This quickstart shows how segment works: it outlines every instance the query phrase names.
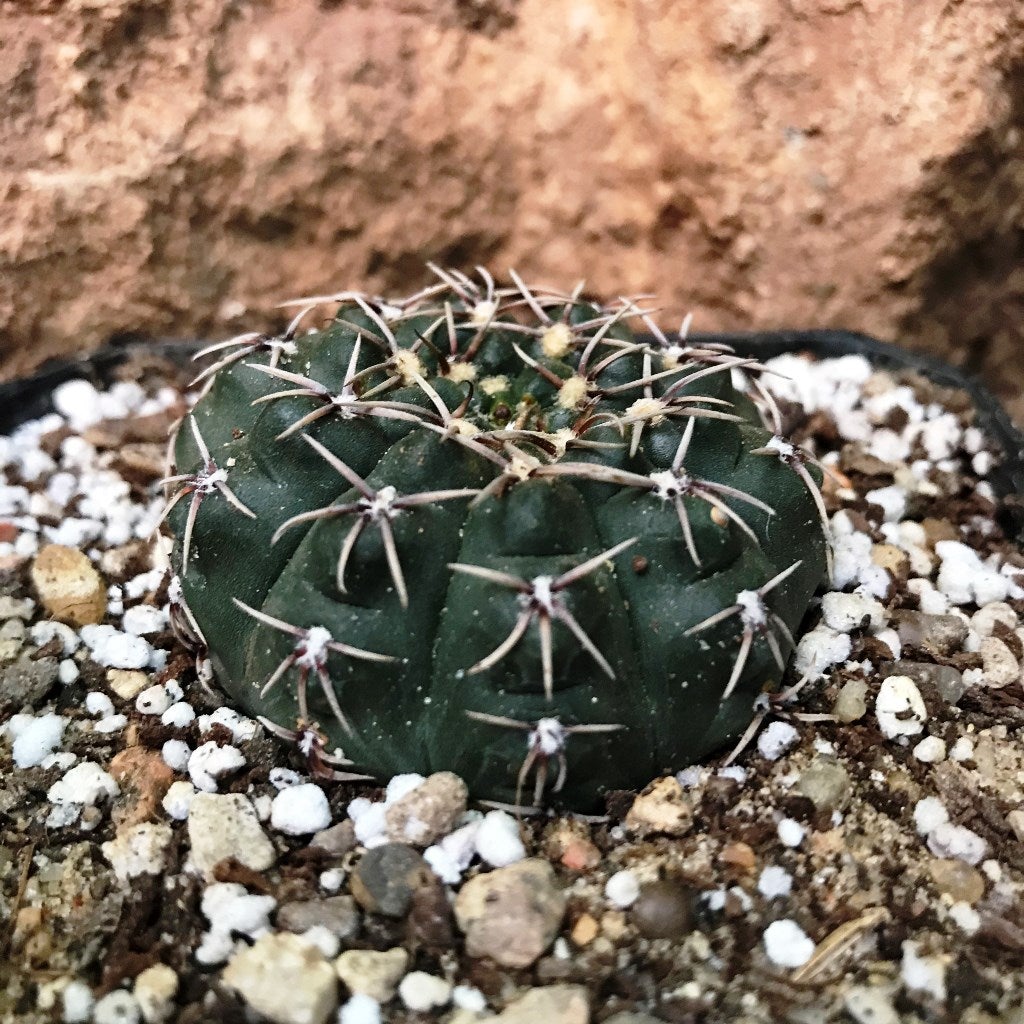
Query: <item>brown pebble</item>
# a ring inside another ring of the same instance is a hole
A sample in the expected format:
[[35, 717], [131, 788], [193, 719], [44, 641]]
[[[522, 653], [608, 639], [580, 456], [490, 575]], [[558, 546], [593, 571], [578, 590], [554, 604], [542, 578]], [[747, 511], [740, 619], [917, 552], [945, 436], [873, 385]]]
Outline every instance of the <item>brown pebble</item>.
[[748, 873], [755, 867], [756, 859], [754, 851], [746, 842], [733, 842], [724, 847], [719, 856], [720, 862]]
[[570, 936], [574, 944], [581, 948], [587, 946], [596, 938], [600, 931], [600, 926], [596, 919], [588, 913], [584, 913], [577, 921], [572, 930]]
[[107, 586], [84, 552], [66, 546], [50, 544], [43, 547], [32, 561], [31, 577], [42, 604], [54, 618], [75, 626], [100, 623], [106, 614], [107, 600]]
[[644, 884], [637, 899], [631, 909], [631, 920], [642, 936], [650, 939], [665, 938], [680, 938], [691, 931], [693, 923], [693, 900], [691, 891], [675, 880], [664, 879]]
[[160, 809], [162, 800], [174, 779], [174, 774], [158, 752], [134, 745], [118, 753], [111, 762], [108, 770], [121, 789], [121, 795], [112, 813], [112, 820], [119, 825], [131, 825], [155, 819]]
[[970, 904], [977, 903], [985, 894], [985, 881], [980, 872], [964, 862], [954, 859], [934, 859], [929, 865], [929, 872], [936, 887], [939, 891], [948, 895], [955, 901], [960, 901]]

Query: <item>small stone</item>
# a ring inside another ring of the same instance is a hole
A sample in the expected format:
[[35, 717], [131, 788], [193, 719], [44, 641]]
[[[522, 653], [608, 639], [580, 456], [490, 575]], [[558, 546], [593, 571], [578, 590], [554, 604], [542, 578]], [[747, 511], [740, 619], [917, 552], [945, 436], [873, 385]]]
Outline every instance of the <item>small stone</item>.
[[342, 857], [356, 847], [356, 841], [354, 831], [354, 823], [347, 818], [336, 825], [316, 833], [310, 841], [309, 845], [325, 851], [335, 857]]
[[508, 1005], [503, 1012], [494, 1018], [495, 1024], [571, 1024], [590, 1024], [590, 1012], [588, 991], [583, 986], [560, 984], [531, 989]]
[[179, 982], [178, 976], [172, 968], [163, 964], [154, 964], [144, 970], [136, 977], [133, 992], [144, 1021], [148, 1024], [161, 1024], [171, 1016], [175, 1009], [173, 1002], [178, 990]]
[[813, 802], [818, 810], [830, 811], [841, 810], [849, 796], [851, 788], [849, 774], [843, 766], [835, 762], [817, 757], [800, 775], [797, 785], [798, 791]]
[[1018, 616], [1010, 605], [1000, 601], [985, 605], [971, 616], [971, 627], [980, 637], [992, 636], [998, 622], [1012, 630], [1018, 627]]
[[978, 654], [982, 657], [983, 685], [992, 688], [1001, 688], [1016, 681], [1020, 676], [1020, 666], [1014, 654], [1003, 640], [993, 636], [982, 638]]
[[160, 754], [147, 748], [138, 746], [127, 748], [114, 756], [109, 767], [109, 772], [121, 788], [121, 796], [112, 813], [114, 823], [133, 824], [152, 819], [156, 817], [162, 801], [174, 779], [174, 773]]
[[545, 833], [543, 844], [544, 852], [548, 859], [559, 863], [573, 871], [583, 872], [592, 870], [600, 864], [602, 857], [601, 852], [590, 839], [589, 830], [586, 824], [578, 820], [567, 818], [559, 818]]
[[103, 855], [111, 865], [117, 878], [124, 884], [141, 874], [158, 875], [165, 868], [166, 856], [173, 839], [173, 832], [169, 825], [160, 823], [144, 822], [139, 824], [122, 825], [117, 831], [114, 839], [101, 845]]
[[933, 686], [938, 694], [947, 704], [956, 705], [968, 688], [961, 672], [952, 666], [899, 660], [891, 665], [891, 671], [895, 674], [909, 677], [920, 686]]
[[278, 928], [295, 933], [302, 934], [315, 927], [322, 927], [343, 941], [353, 938], [359, 932], [360, 916], [352, 896], [339, 895], [325, 898], [290, 902], [282, 905], [277, 913], [276, 922]]
[[106, 614], [107, 604], [107, 586], [87, 556], [77, 549], [60, 545], [51, 544], [43, 547], [34, 558], [30, 570], [33, 583], [42, 604], [53, 617], [75, 626], [100, 623]]
[[925, 650], [936, 656], [949, 655], [959, 650], [967, 636], [968, 624], [958, 616], [927, 614], [923, 612], [903, 609], [894, 613], [899, 638], [903, 644]]
[[1006, 816], [1006, 822], [1020, 841], [1024, 843], [1024, 809], [1017, 809], [1009, 812]]
[[106, 673], [107, 684], [113, 693], [124, 700], [134, 700], [144, 690], [149, 686], [150, 678], [146, 673], [140, 670], [114, 669], [108, 669]]
[[578, 947], [583, 948], [590, 944], [600, 932], [600, 924], [590, 913], [584, 913], [577, 921], [570, 934], [571, 941]]
[[832, 710], [839, 722], [847, 724], [861, 719], [866, 713], [867, 707], [866, 703], [867, 685], [864, 679], [851, 679], [844, 684], [838, 694]]
[[909, 576], [910, 568], [910, 559], [908, 553], [895, 545], [885, 543], [873, 545], [871, 551], [871, 561], [878, 565], [890, 573], [896, 580], [904, 580]]
[[490, 957], [503, 967], [524, 968], [534, 963], [553, 942], [565, 911], [566, 896], [556, 883], [554, 872], [549, 862], [533, 858], [471, 878], [461, 889], [454, 905], [457, 923], [466, 936], [466, 951], [472, 957]]
[[664, 879], [644, 884], [631, 909], [631, 920], [642, 936], [651, 939], [680, 939], [693, 929], [694, 916], [692, 891], [679, 882], [671, 879]]
[[211, 879], [217, 862], [233, 857], [252, 870], [263, 871], [273, 865], [277, 856], [274, 846], [264, 832], [251, 802], [243, 794], [216, 794], [199, 792], [193, 797], [189, 808], [188, 827], [192, 861], [196, 869]]
[[451, 831], [466, 808], [468, 791], [464, 781], [452, 772], [436, 772], [389, 807], [386, 812], [387, 834], [392, 841], [423, 847], [429, 846]]
[[399, 995], [406, 1008], [414, 1012], [427, 1012], [447, 1004], [451, 997], [452, 985], [444, 979], [422, 971], [414, 971], [402, 979], [398, 989]]
[[223, 982], [238, 993], [252, 1009], [278, 1024], [324, 1024], [337, 1007], [337, 982], [335, 971], [318, 949], [291, 933], [264, 934], [250, 947], [242, 949], [232, 957], [222, 975]]
[[900, 1016], [893, 1005], [891, 993], [879, 987], [864, 985], [858, 985], [848, 989], [844, 997], [845, 1009], [857, 1024], [900, 1024]]
[[48, 658], [33, 660], [27, 656], [22, 656], [16, 662], [0, 667], [0, 708], [6, 707], [15, 711], [27, 705], [38, 706], [58, 679], [59, 663], [56, 659]]
[[367, 851], [360, 860], [351, 878], [351, 890], [357, 901], [368, 912], [394, 918], [401, 918], [407, 915], [415, 890], [429, 883], [431, 875], [430, 868], [419, 854], [412, 847], [401, 844], [390, 843], [381, 845]]
[[956, 859], [934, 859], [929, 865], [929, 872], [936, 887], [940, 892], [949, 895], [954, 901], [969, 904], [977, 903], [984, 896], [985, 882], [981, 873], [968, 864]]
[[409, 958], [407, 951], [399, 946], [382, 952], [371, 950], [346, 950], [335, 961], [335, 972], [352, 994], [362, 994], [370, 997], [379, 1003], [386, 1003], [394, 996], [399, 982], [407, 970]]
[[447, 891], [440, 878], [432, 875], [425, 885], [414, 891], [407, 919], [407, 940], [414, 948], [447, 949], [453, 945], [455, 936], [452, 907]]
[[733, 842], [727, 844], [722, 850], [718, 858], [720, 862], [745, 873], [752, 871], [756, 864], [756, 857], [754, 851], [746, 842]]
[[673, 836], [683, 835], [690, 829], [693, 817], [693, 806], [675, 776], [665, 776], [655, 781], [636, 797], [625, 819], [626, 828], [661, 833]]
[[875, 710], [880, 729], [887, 738], [916, 735], [921, 732], [928, 717], [927, 710], [916, 683], [908, 676], [892, 675], [883, 680], [876, 699]]

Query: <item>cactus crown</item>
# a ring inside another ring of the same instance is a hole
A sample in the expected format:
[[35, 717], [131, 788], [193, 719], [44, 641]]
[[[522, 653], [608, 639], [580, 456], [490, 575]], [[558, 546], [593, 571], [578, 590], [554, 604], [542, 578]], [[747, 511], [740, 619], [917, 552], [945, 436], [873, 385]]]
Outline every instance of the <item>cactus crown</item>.
[[[226, 691], [324, 762], [325, 743], [342, 745], [349, 763], [380, 777], [404, 771], [456, 770], [476, 796], [516, 806], [555, 792], [573, 809], [595, 810], [604, 791], [642, 786], [656, 773], [701, 758], [749, 723], [755, 694], [781, 675], [795, 629], [824, 570], [828, 531], [812, 459], [779, 436], [779, 413], [759, 378], [764, 368], [722, 346], [690, 344], [685, 321], [677, 337], [666, 337], [636, 300], [601, 306], [581, 296], [528, 287], [514, 273], [509, 287], [432, 267], [439, 283], [398, 302], [348, 292], [298, 301], [299, 312], [283, 337], [246, 334], [206, 350], [219, 358], [198, 377], [206, 389], [175, 439], [169, 510], [182, 596], [176, 619], [204, 651]], [[311, 310], [330, 301], [338, 311], [323, 329], [300, 337], [297, 330]], [[733, 385], [735, 370], [742, 370], [754, 400]], [[634, 338], [628, 325], [638, 323], [650, 334]]]

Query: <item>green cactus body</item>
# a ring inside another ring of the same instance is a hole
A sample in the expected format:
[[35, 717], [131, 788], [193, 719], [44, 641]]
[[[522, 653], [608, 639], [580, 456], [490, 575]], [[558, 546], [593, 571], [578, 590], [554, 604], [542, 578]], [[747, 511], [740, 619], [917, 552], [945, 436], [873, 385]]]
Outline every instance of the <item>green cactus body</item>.
[[304, 714], [360, 769], [382, 779], [399, 772], [455, 770], [476, 797], [507, 803], [535, 803], [546, 788], [575, 810], [595, 811], [606, 791], [641, 787], [658, 773], [699, 760], [748, 725], [756, 693], [773, 681], [825, 566], [826, 542], [805, 457], [765, 430], [753, 404], [731, 386], [730, 353], [633, 339], [625, 323], [637, 310], [627, 303], [613, 310], [521, 286], [500, 290], [445, 273], [440, 286], [398, 305], [347, 297], [327, 328], [296, 340], [244, 339], [226, 355], [175, 441], [179, 497], [170, 515], [183, 593], [222, 687], [245, 708], [290, 730]]

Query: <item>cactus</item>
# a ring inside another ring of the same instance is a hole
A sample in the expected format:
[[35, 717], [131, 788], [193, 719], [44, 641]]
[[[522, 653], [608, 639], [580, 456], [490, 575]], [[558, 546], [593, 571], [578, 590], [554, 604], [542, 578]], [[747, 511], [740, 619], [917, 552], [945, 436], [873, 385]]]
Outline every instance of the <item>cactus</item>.
[[[779, 436], [779, 412], [760, 379], [765, 368], [723, 346], [688, 342], [686, 321], [678, 336], [666, 337], [636, 300], [607, 306], [525, 285], [515, 273], [508, 287], [433, 267], [437, 284], [399, 302], [346, 293], [300, 300], [298, 315], [281, 338], [248, 334], [210, 349], [218, 361], [199, 376], [205, 390], [176, 435], [168, 511], [182, 596], [179, 614], [226, 692], [325, 767], [328, 761], [384, 778], [399, 772], [455, 770], [477, 798], [525, 809], [557, 794], [564, 807], [598, 810], [607, 791], [631, 789], [707, 755], [749, 725], [757, 693], [779, 682], [796, 628], [825, 569], [828, 535], [815, 460]], [[298, 336], [305, 316], [328, 301], [338, 310], [324, 329]], [[734, 369], [749, 381], [749, 395], [734, 388]]]

